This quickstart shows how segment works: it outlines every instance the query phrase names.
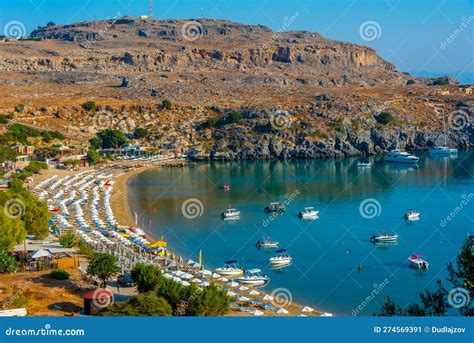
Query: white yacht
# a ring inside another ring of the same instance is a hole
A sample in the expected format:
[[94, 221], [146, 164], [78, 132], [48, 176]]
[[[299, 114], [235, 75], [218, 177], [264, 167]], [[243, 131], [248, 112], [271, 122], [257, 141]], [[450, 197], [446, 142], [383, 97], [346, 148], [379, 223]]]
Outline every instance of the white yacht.
[[411, 209], [406, 212], [404, 216], [406, 220], [411, 221], [415, 221], [420, 219], [420, 213], [413, 209]]
[[402, 163], [411, 163], [416, 164], [419, 160], [419, 158], [406, 152], [398, 150], [393, 150], [386, 156], [385, 161], [389, 162]]
[[227, 209], [226, 211], [222, 213], [222, 218], [225, 219], [239, 219], [240, 217], [240, 211], [239, 211], [235, 209]]
[[448, 155], [457, 154], [458, 152], [459, 151], [455, 148], [450, 148], [446, 146], [435, 146], [431, 148], [429, 152], [432, 155]]
[[420, 270], [427, 270], [429, 267], [429, 263], [425, 260], [422, 258], [424, 257], [423, 255], [415, 254], [408, 258], [411, 267], [417, 268]]
[[277, 255], [269, 259], [270, 265], [273, 267], [279, 267], [287, 265], [292, 263], [292, 257], [291, 257], [287, 254], [287, 250], [283, 249], [281, 249], [276, 251]]
[[265, 275], [262, 274], [260, 269], [250, 269], [245, 272], [245, 275], [240, 277], [236, 279], [239, 283], [254, 286], [260, 286], [264, 285], [269, 282], [270, 278]]
[[357, 167], [360, 168], [371, 168], [371, 163], [369, 162], [364, 162], [361, 161], [357, 162]]
[[385, 230], [381, 230], [375, 234], [370, 238], [372, 242], [377, 243], [396, 243], [398, 239], [399, 236], [397, 235], [391, 235]]
[[275, 248], [279, 246], [279, 242], [277, 241], [272, 241], [271, 237], [267, 236], [264, 237], [256, 243], [256, 246], [259, 248], [263, 247], [264, 248]]
[[314, 210], [314, 207], [305, 207], [304, 210], [299, 213], [299, 217], [302, 219], [315, 219], [318, 217], [319, 211], [320, 210]]
[[221, 275], [222, 276], [233, 277], [240, 276], [244, 274], [244, 270], [237, 265], [237, 261], [235, 260], [231, 260], [229, 261], [225, 261], [224, 263], [224, 267], [222, 267], [215, 269], [215, 272]]

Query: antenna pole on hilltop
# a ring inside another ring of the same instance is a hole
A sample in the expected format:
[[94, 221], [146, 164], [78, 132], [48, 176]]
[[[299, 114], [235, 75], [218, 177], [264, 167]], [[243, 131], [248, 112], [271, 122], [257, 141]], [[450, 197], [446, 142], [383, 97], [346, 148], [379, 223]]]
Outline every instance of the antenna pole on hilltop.
[[149, 0], [149, 17], [152, 18], [153, 16], [153, 0]]

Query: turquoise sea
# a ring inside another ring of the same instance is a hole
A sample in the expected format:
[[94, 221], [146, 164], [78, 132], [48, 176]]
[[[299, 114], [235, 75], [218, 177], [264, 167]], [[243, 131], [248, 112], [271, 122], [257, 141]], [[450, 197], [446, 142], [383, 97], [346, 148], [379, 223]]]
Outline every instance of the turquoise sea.
[[[157, 237], [163, 235], [175, 252], [197, 260], [200, 248], [203, 252], [203, 263], [210, 268], [218, 268], [225, 260], [236, 259], [245, 269], [260, 268], [272, 279], [265, 289], [270, 292], [278, 287], [288, 289], [294, 301], [341, 315], [371, 315], [378, 312], [385, 296], [389, 296], [402, 306], [419, 301], [418, 295], [426, 288], [435, 289], [437, 279], [444, 279], [446, 275], [446, 263], [455, 257], [467, 234], [474, 232], [474, 151], [463, 151], [453, 158], [431, 157], [423, 153], [417, 166], [395, 165], [384, 162], [382, 158], [371, 158], [372, 169], [357, 168], [357, 159], [314, 161], [275, 161], [198, 163], [183, 169], [168, 168], [152, 169], [137, 175], [128, 183], [133, 210], [139, 214], [139, 222], [148, 229], [151, 220], [151, 232]], [[272, 251], [257, 248], [254, 244], [267, 234], [280, 243], [294, 259], [293, 264], [283, 269], [273, 270], [267, 265]], [[401, 236], [397, 245], [374, 245], [369, 239], [375, 231], [382, 229], [389, 230]], [[431, 265], [429, 271], [421, 272], [408, 267], [407, 258], [414, 253], [424, 254]], [[286, 201], [287, 212], [278, 216], [271, 216], [263, 209], [271, 201]], [[296, 215], [306, 206], [312, 206], [321, 211], [318, 219], [311, 221], [300, 220]], [[234, 207], [241, 211], [241, 219], [233, 222], [223, 221], [219, 215], [228, 207]], [[407, 223], [402, 216], [411, 207], [422, 213], [420, 221]], [[230, 192], [223, 189], [225, 184], [232, 186]]]

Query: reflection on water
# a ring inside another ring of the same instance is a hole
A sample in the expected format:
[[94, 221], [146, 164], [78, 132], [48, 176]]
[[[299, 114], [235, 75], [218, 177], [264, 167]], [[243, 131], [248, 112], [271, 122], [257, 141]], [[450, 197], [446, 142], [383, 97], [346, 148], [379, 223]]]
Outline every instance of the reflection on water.
[[[203, 249], [204, 263], [212, 267], [219, 267], [225, 259], [235, 259], [245, 268], [261, 268], [272, 278], [268, 288], [284, 287], [291, 290], [294, 299], [332, 311], [349, 314], [370, 292], [373, 284], [388, 278], [391, 282], [383, 290], [382, 295], [368, 304], [361, 313], [370, 315], [379, 309], [385, 295], [390, 295], [400, 303], [416, 302], [423, 288], [433, 286], [436, 274], [443, 276], [445, 263], [456, 254], [466, 234], [473, 226], [468, 214], [474, 207], [474, 202], [442, 229], [440, 223], [460, 202], [463, 194], [473, 192], [474, 157], [472, 152], [462, 152], [455, 158], [421, 156], [418, 166], [390, 164], [379, 158], [371, 158], [372, 168], [357, 168], [357, 159], [317, 161], [279, 161], [198, 163], [186, 169], [155, 169], [137, 175], [130, 184], [131, 202], [145, 223], [152, 219], [154, 233], [159, 236], [163, 233], [173, 248], [187, 257], [196, 257], [199, 249]], [[265, 235], [271, 235], [293, 258], [293, 264], [281, 270], [270, 270], [268, 260], [272, 255], [271, 250], [257, 249], [254, 244]], [[400, 235], [398, 245], [373, 245], [369, 239], [376, 230], [385, 229]], [[195, 219], [186, 219], [181, 213], [181, 205], [189, 198], [199, 199], [203, 205], [203, 215]], [[430, 263], [430, 270], [422, 274], [407, 268], [407, 258], [414, 253], [425, 253]], [[363, 218], [359, 212], [359, 204], [366, 199], [375, 199], [381, 204], [379, 213], [371, 219]], [[287, 212], [272, 218], [262, 209], [273, 201], [287, 202]], [[321, 211], [318, 220], [301, 221], [296, 215], [307, 205]], [[219, 214], [230, 206], [241, 210], [241, 219], [234, 221], [222, 221]], [[408, 208], [415, 208], [421, 212], [421, 221], [405, 222], [403, 215]], [[222, 189], [225, 183], [231, 186], [230, 192]]]

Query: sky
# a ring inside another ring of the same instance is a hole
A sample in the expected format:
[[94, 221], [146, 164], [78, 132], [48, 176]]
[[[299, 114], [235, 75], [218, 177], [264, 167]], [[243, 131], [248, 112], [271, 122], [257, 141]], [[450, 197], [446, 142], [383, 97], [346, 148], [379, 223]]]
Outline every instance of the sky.
[[[275, 31], [302, 30], [318, 32], [331, 39], [351, 42], [372, 47], [385, 59], [395, 64], [398, 70], [421, 75], [429, 73], [438, 74], [448, 74], [474, 83], [474, 0], [154, 0], [153, 13], [156, 19], [185, 18], [196, 18], [200, 17], [226, 19], [249, 24], [261, 24], [269, 27]], [[51, 21], [57, 24], [66, 24], [81, 21], [103, 19], [126, 15], [137, 16], [148, 13], [149, 0], [0, 0], [0, 34], [19, 27], [20, 31], [24, 28], [27, 34], [37, 27]]]

